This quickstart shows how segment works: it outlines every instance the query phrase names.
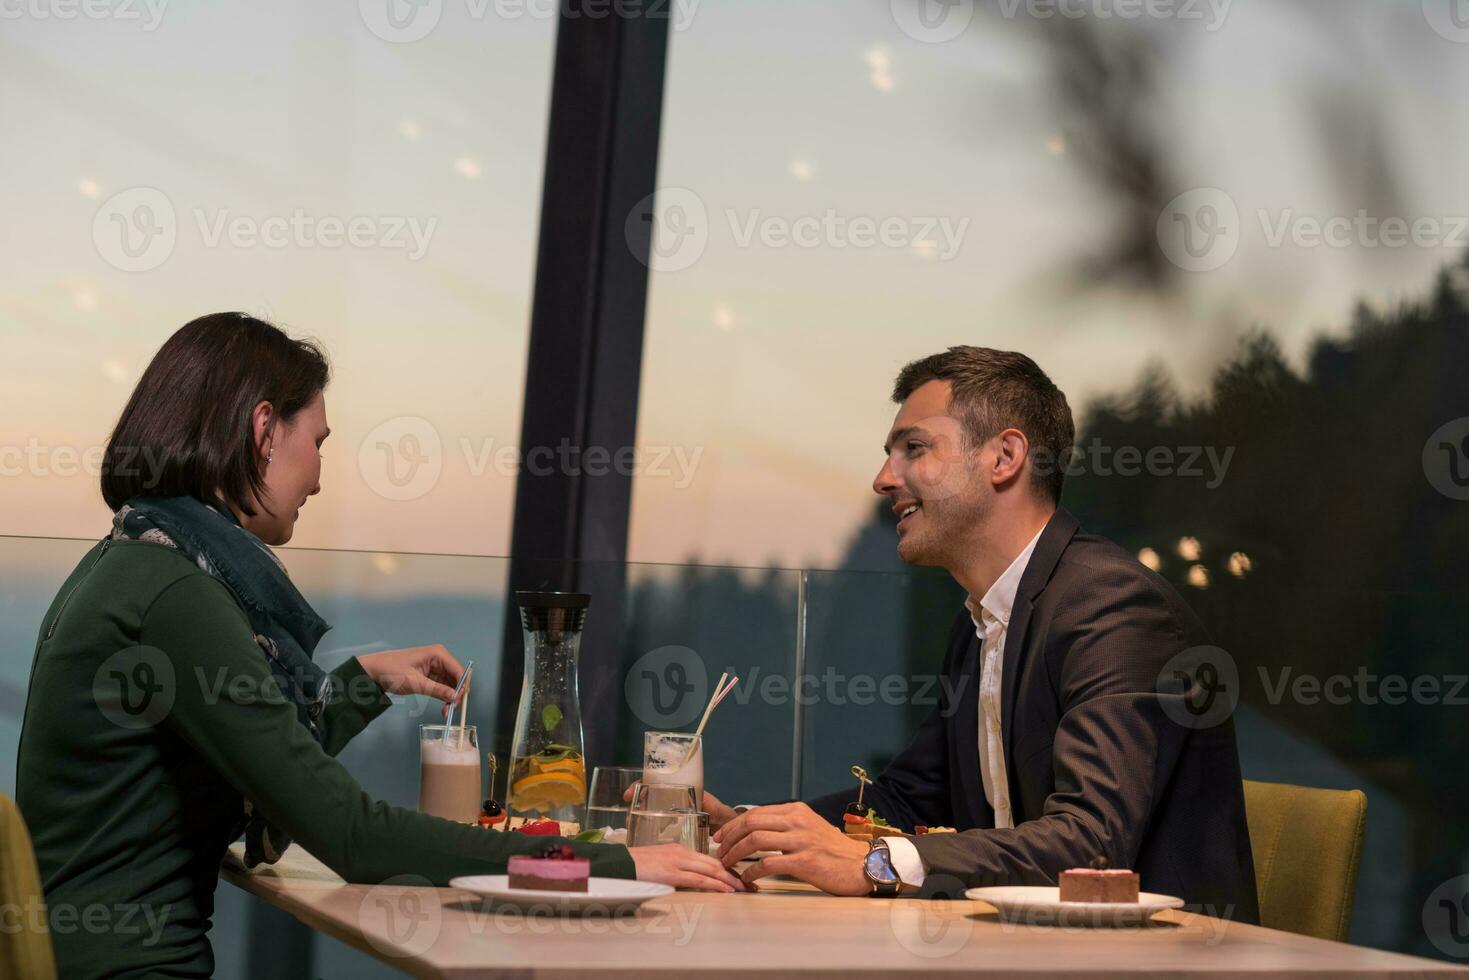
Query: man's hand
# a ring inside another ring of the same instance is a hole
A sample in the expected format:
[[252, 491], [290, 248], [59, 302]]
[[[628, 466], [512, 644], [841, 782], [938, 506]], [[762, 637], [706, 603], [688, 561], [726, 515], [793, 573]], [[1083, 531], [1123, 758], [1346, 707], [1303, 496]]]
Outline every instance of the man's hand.
[[809, 883], [833, 895], [857, 896], [870, 894], [871, 886], [862, 868], [869, 849], [867, 842], [850, 838], [819, 816], [804, 803], [792, 803], [757, 808], [736, 816], [713, 837], [720, 843], [719, 857], [727, 868], [756, 851], [767, 850], [781, 852], [759, 861], [745, 870], [741, 879], [748, 885], [770, 874], [787, 874]]
[[637, 880], [658, 882], [678, 888], [722, 892], [745, 891], [745, 885], [713, 857], [695, 852], [679, 844], [667, 844], [628, 848], [629, 853], [634, 859]]
[[463, 673], [463, 666], [442, 644], [403, 649], [363, 655], [357, 658], [364, 671], [386, 692], [392, 694], [425, 694], [445, 702], [441, 713], [447, 716], [454, 689]]

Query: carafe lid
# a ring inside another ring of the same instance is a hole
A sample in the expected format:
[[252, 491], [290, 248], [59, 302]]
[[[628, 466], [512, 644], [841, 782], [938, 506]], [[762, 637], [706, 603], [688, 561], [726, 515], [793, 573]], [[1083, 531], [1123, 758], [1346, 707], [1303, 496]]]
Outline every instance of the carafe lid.
[[583, 593], [553, 592], [533, 592], [519, 591], [514, 594], [520, 610], [523, 629], [532, 632], [577, 632], [583, 628], [591, 596]]

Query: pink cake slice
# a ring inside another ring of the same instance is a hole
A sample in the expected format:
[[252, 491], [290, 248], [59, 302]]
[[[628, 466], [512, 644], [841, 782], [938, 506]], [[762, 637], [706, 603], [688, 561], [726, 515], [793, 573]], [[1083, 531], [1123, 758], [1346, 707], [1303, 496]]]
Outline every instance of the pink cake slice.
[[508, 863], [509, 886], [513, 888], [573, 892], [587, 892], [590, 873], [590, 861], [585, 858], [548, 858], [517, 855], [510, 857]]

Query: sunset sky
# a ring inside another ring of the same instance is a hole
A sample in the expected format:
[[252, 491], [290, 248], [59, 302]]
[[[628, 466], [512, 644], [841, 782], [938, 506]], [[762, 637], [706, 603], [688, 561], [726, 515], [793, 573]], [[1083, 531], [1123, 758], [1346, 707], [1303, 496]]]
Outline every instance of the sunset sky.
[[[1298, 364], [1314, 332], [1341, 329], [1359, 297], [1379, 306], [1419, 293], [1462, 248], [1269, 245], [1267, 222], [1354, 214], [1387, 171], [1395, 177], [1394, 215], [1446, 219], [1469, 213], [1469, 192], [1439, 161], [1464, 158], [1465, 49], [1433, 33], [1416, 4], [1332, 3], [1329, 26], [1273, 4], [1237, 0], [1223, 25], [1155, 24], [1166, 86], [1149, 112], [1186, 190], [1219, 187], [1239, 208], [1239, 249], [1220, 270], [1188, 274], [1175, 303], [1160, 303], [1125, 285], [1068, 294], [1061, 272], [1104, 242], [1113, 213], [1078, 161], [1050, 97], [1034, 26], [979, 15], [959, 39], [934, 45], [904, 35], [885, 2], [702, 0], [672, 35], [659, 185], [694, 207], [707, 243], [693, 263], [652, 273], [638, 443], [645, 462], [666, 464], [634, 483], [631, 560], [832, 565], [868, 513], [893, 374], [905, 361], [959, 342], [1022, 349], [1038, 359], [1078, 407], [1127, 385], [1150, 359], [1162, 362], [1194, 393], [1247, 327], [1270, 325]], [[8, 371], [0, 430], [0, 534], [99, 537], [108, 517], [87, 467], [153, 350], [186, 319], [220, 309], [243, 309], [324, 341], [334, 363], [323, 492], [306, 507], [293, 546], [498, 555], [507, 551], [514, 478], [494, 453], [517, 442], [554, 29], [547, 18], [476, 16], [482, 5], [446, 0], [437, 29], [416, 43], [389, 43], [367, 29], [356, 6], [273, 2], [229, 9], [175, 2], [152, 31], [135, 22], [8, 19], [0, 36], [0, 131], [12, 134], [0, 162], [7, 231], [0, 249], [0, 318]], [[160, 193], [174, 213], [172, 252], [153, 268], [125, 272], [108, 208], [135, 187]], [[773, 245], [745, 233], [832, 212], [845, 221], [898, 219], [909, 236], [898, 245]], [[216, 233], [236, 218], [252, 229], [295, 215], [321, 237], [277, 246]], [[1322, 81], [1363, 120], [1360, 147], [1344, 156], [1321, 136], [1333, 106]], [[385, 453], [408, 445], [424, 456], [422, 485], [394, 485]], [[331, 247], [326, 228], [367, 217], [371, 243]], [[963, 232], [951, 243], [914, 239], [929, 222]], [[406, 227], [428, 235], [417, 258]]]

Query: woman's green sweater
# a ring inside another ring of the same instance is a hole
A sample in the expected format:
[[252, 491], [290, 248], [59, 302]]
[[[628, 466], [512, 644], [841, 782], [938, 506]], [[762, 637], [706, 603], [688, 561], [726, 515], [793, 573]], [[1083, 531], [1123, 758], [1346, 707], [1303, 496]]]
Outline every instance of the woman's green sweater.
[[[99, 542], [70, 575], [43, 621], [32, 670], [17, 764], [17, 800], [34, 839], [61, 976], [81, 978], [141, 974], [207, 978], [214, 970], [208, 935], [220, 863], [248, 799], [278, 827], [350, 882], [374, 883], [399, 875], [416, 875], [441, 886], [456, 875], [504, 872], [508, 856], [544, 847], [547, 839], [480, 830], [378, 802], [368, 796], [334, 755], [390, 703], [354, 658], [333, 672], [335, 697], [317, 720], [325, 729], [324, 745], [311, 736], [273, 680], [242, 610], [229, 590], [174, 549], [138, 540]], [[594, 876], [633, 877], [634, 863], [624, 847], [571, 843], [577, 853], [591, 859]]]

